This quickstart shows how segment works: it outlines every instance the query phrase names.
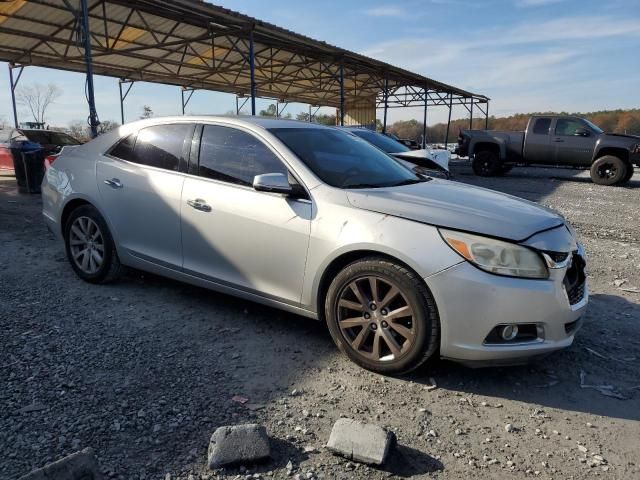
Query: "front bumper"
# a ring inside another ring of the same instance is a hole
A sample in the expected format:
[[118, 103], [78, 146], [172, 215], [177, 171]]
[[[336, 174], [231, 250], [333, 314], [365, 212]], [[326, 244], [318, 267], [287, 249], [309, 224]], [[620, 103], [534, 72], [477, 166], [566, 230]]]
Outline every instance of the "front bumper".
[[[563, 283], [567, 269], [551, 270], [551, 277], [546, 280], [531, 280], [493, 275], [480, 270], [466, 261], [425, 279], [437, 303], [441, 327], [441, 357], [465, 363], [488, 364], [517, 364], [570, 346], [581, 325], [580, 317], [584, 314], [588, 301], [588, 289], [585, 281], [582, 297], [572, 306]], [[532, 340], [492, 344], [486, 342], [488, 335], [498, 326], [504, 324], [535, 324], [540, 334]]]

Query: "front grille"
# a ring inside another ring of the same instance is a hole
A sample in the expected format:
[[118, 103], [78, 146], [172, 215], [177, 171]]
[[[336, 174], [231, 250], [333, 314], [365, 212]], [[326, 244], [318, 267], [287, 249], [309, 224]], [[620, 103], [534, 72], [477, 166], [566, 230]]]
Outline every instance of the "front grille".
[[578, 303], [583, 299], [585, 292], [585, 284], [586, 280], [585, 271], [585, 261], [576, 250], [573, 254], [572, 263], [567, 271], [563, 281], [570, 305], [574, 305]]

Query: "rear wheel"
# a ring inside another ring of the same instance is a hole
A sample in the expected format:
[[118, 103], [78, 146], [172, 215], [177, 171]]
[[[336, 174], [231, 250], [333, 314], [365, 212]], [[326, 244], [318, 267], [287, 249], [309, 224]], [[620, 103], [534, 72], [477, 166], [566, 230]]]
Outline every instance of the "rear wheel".
[[590, 171], [591, 178], [594, 183], [601, 185], [614, 185], [622, 183], [627, 180], [628, 171], [627, 164], [621, 159], [612, 155], [605, 155], [595, 160], [592, 165]]
[[420, 366], [438, 350], [439, 334], [439, 323], [435, 301], [426, 287], [417, 275], [402, 266], [385, 259], [373, 257], [357, 261], [344, 268], [331, 283], [325, 301], [325, 313], [330, 332], [339, 349], [358, 365], [370, 370], [387, 374], [404, 374]]
[[75, 273], [82, 279], [91, 283], [106, 283], [114, 280], [120, 275], [122, 268], [109, 230], [105, 221], [95, 207], [88, 205], [83, 205], [72, 211], [65, 225], [64, 234], [67, 257]]
[[629, 181], [630, 181], [634, 174], [634, 167], [632, 164], [628, 164], [627, 167], [627, 173], [625, 177], [622, 182], [623, 184]]
[[489, 150], [482, 150], [474, 154], [474, 158], [472, 162], [472, 168], [475, 174], [479, 176], [486, 177], [494, 176], [500, 173], [502, 165], [498, 154]]

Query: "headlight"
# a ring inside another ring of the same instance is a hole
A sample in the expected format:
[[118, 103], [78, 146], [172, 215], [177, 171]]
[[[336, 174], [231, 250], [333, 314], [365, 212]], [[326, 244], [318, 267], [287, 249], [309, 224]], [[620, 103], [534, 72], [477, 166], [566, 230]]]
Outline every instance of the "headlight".
[[491, 273], [508, 276], [540, 279], [548, 278], [549, 274], [546, 266], [541, 256], [532, 249], [515, 244], [481, 236], [443, 229], [439, 229], [441, 236], [450, 247], [467, 260], [479, 268]]

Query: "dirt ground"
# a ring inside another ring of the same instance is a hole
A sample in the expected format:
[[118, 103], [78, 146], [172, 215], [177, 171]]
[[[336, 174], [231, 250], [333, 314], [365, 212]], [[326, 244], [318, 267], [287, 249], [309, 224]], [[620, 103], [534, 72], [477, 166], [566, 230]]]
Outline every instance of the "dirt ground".
[[[591, 303], [584, 325], [572, 347], [531, 366], [474, 370], [440, 360], [405, 378], [386, 378], [360, 369], [339, 354], [323, 325], [300, 317], [147, 274], [132, 272], [115, 284], [100, 287], [84, 283], [74, 276], [62, 250], [41, 222], [39, 196], [17, 195], [11, 177], [0, 177], [0, 478], [12, 479], [81, 448], [93, 446], [105, 476], [118, 479], [213, 478], [444, 478], [640, 479], [640, 171], [629, 185], [620, 188], [593, 186], [585, 172], [556, 169], [516, 169], [504, 178], [484, 179], [473, 176], [466, 165], [454, 167], [455, 179], [521, 196], [560, 210], [575, 226], [588, 254]], [[205, 464], [208, 439], [217, 426], [251, 422], [265, 424], [272, 439], [273, 459], [268, 464], [208, 473]], [[382, 425], [397, 433], [398, 445], [387, 466], [378, 470], [335, 457], [324, 449], [333, 422], [342, 416]]]

